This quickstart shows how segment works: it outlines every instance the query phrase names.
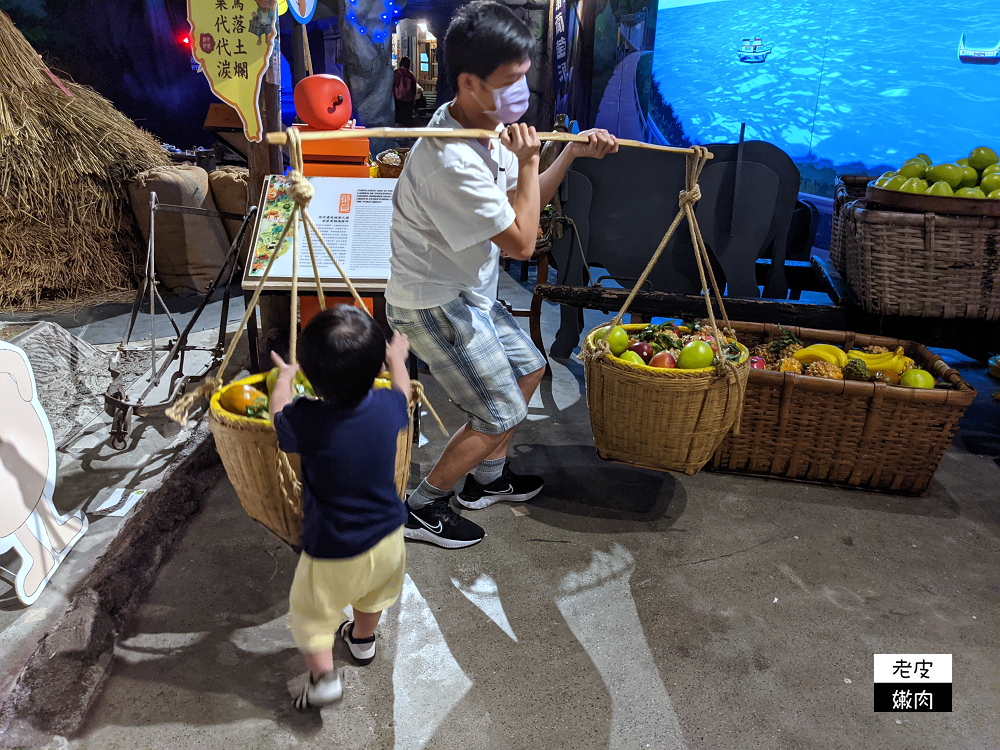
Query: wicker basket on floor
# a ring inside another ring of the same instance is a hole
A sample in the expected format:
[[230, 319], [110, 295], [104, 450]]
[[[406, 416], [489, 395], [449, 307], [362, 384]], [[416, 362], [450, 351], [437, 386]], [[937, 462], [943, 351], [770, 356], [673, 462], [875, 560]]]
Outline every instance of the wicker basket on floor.
[[[724, 470], [916, 495], [925, 492], [964, 414], [977, 392], [939, 357], [918, 343], [838, 331], [786, 328], [807, 343], [830, 343], [845, 350], [876, 345], [892, 350], [901, 345], [916, 364], [935, 374], [951, 387], [924, 390], [873, 383], [826, 379], [764, 370], [750, 370], [740, 435], [727, 437], [715, 454], [712, 466]], [[782, 330], [777, 326], [733, 321], [739, 340], [751, 347], [779, 338]]]
[[[724, 437], [738, 421], [741, 397], [749, 372], [749, 353], [741, 343], [741, 358], [735, 368], [735, 379], [716, 373], [715, 367], [692, 370], [663, 369], [633, 364], [609, 357], [597, 358], [584, 356], [587, 398], [595, 444], [601, 458], [657, 470], [673, 470], [693, 475], [708, 462]], [[596, 330], [589, 333], [583, 345], [585, 350], [594, 351]], [[641, 330], [645, 325], [634, 324], [622, 326], [628, 331]]]
[[836, 270], [844, 276], [844, 253], [845, 233], [847, 225], [844, 219], [847, 206], [863, 205], [868, 183], [875, 178], [861, 175], [841, 175], [836, 178], [830, 249], [830, 260]]
[[876, 210], [855, 202], [845, 207], [844, 277], [865, 311], [877, 314], [941, 318], [1000, 319], [1000, 216], [959, 216]]
[[[216, 447], [231, 482], [246, 513], [294, 548], [299, 545], [302, 519], [300, 469], [298, 456], [281, 452], [278, 447], [276, 433], [270, 421], [236, 415], [222, 408], [220, 398], [227, 389], [244, 385], [262, 386], [267, 374], [261, 373], [231, 383], [213, 394], [210, 404], [209, 425], [216, 442]], [[422, 390], [420, 384], [413, 380], [413, 395], [409, 406], [410, 419], [409, 426], [398, 433], [397, 442], [395, 477], [397, 491], [403, 499], [409, 477], [415, 408]]]

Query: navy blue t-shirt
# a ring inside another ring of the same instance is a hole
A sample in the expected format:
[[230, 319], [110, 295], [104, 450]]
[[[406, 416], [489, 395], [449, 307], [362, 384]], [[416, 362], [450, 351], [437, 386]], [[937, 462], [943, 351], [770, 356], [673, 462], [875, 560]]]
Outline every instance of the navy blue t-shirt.
[[312, 557], [322, 559], [350, 558], [365, 552], [406, 522], [407, 512], [396, 491], [395, 478], [396, 445], [399, 430], [407, 426], [409, 420], [405, 396], [394, 389], [373, 389], [355, 409], [339, 409], [322, 400], [299, 398], [275, 415], [274, 422], [280, 448], [287, 453], [298, 453], [301, 458], [303, 482], [302, 504], [303, 510], [302, 549]]

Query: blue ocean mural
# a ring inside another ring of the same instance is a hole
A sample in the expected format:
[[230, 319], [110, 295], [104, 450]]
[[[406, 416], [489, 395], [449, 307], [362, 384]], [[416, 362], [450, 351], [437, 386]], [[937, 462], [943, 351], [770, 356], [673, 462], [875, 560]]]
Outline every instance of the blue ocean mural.
[[[661, 0], [656, 7], [639, 9], [607, 0], [595, 23], [593, 124], [615, 130], [619, 135], [677, 144], [737, 141], [742, 123], [746, 123], [746, 138], [770, 141], [785, 150], [801, 167], [804, 191], [830, 195], [836, 173], [878, 172], [922, 151], [939, 161], [959, 159], [977, 145], [1000, 146], [1000, 4], [994, 0], [777, 0], [755, 4], [742, 0]], [[640, 21], [654, 24], [655, 35], [639, 36], [627, 25], [636, 23], [638, 9]]]

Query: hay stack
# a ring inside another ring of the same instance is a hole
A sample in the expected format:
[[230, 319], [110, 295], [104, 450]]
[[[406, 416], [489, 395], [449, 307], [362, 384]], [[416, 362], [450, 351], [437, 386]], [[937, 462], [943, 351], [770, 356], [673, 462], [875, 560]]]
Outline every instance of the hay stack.
[[0, 12], [0, 149], [0, 308], [36, 303], [43, 298], [63, 298], [124, 288], [145, 256], [128, 200], [127, 181], [143, 170], [170, 163], [158, 141], [116, 110], [110, 102], [88, 88], [62, 81], [73, 97], [67, 96], [49, 76], [39, 56], [6, 15]]

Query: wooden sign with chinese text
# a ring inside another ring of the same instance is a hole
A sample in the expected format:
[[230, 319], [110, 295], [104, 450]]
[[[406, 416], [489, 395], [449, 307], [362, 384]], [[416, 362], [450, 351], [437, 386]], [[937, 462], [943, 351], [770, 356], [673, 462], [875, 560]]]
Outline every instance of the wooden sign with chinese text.
[[263, 129], [259, 105], [260, 88], [271, 54], [277, 28], [277, 0], [187, 0], [193, 54], [207, 78], [214, 94], [237, 110], [243, 123], [246, 136], [250, 142], [262, 141]]

